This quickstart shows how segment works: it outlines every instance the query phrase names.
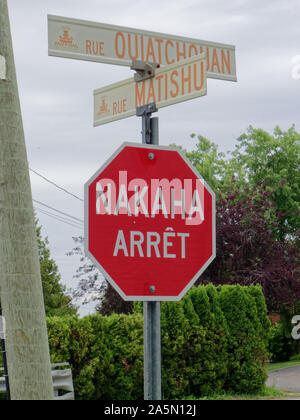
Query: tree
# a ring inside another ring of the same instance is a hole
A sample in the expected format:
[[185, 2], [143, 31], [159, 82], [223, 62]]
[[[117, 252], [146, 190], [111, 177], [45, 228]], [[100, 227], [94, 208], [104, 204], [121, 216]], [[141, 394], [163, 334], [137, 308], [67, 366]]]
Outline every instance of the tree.
[[133, 302], [123, 300], [123, 299], [115, 289], [105, 280], [103, 287], [103, 295], [101, 301], [96, 308], [97, 312], [103, 315], [109, 315], [113, 313], [122, 314], [120, 313], [128, 314], [133, 312]]
[[[200, 135], [197, 138], [198, 142], [196, 144], [195, 149], [190, 152], [184, 152], [194, 167], [198, 170], [201, 175], [214, 191], [219, 188], [219, 183], [223, 181], [225, 178], [226, 171], [228, 166], [227, 162], [225, 158], [225, 154], [218, 152], [218, 146], [204, 137]], [[190, 138], [195, 138], [196, 134], [192, 134]]]
[[[279, 221], [275, 234], [280, 240], [284, 241], [286, 235], [298, 236], [300, 227], [300, 136], [293, 125], [288, 131], [282, 131], [279, 127], [275, 128], [273, 134], [250, 126], [237, 140], [237, 144], [233, 152], [228, 152], [228, 156], [219, 152], [217, 145], [200, 135], [197, 138], [195, 149], [185, 153], [214, 191], [218, 194], [231, 182], [232, 176], [236, 180], [235, 185], [242, 196], [246, 186], [254, 188], [258, 185], [266, 191], [271, 191], [271, 198], [276, 205], [274, 210]], [[195, 133], [190, 137], [195, 138]]]
[[43, 290], [46, 315], [49, 316], [57, 316], [76, 315], [77, 311], [71, 302], [71, 298], [65, 294], [66, 288], [60, 283], [61, 277], [59, 273], [57, 265], [54, 260], [50, 256], [50, 250], [48, 246], [49, 242], [47, 237], [43, 239], [41, 233], [41, 225], [36, 228], [37, 235], [38, 249], [40, 263], [40, 267]]
[[215, 259], [200, 278], [200, 282], [218, 284], [239, 284], [244, 285], [261, 284], [269, 310], [277, 311], [283, 307], [293, 308], [296, 302], [300, 300], [299, 263], [299, 251], [292, 240], [282, 243], [272, 233], [277, 230], [280, 219], [271, 218], [275, 204], [271, 199], [272, 191], [268, 192], [258, 187], [245, 189], [246, 196], [240, 196], [234, 181], [232, 185], [218, 200], [216, 206], [216, 241], [217, 255]]
[[217, 198], [217, 217], [216, 224], [217, 246], [217, 257], [203, 274], [200, 281], [217, 284], [232, 284], [239, 283], [244, 285], [261, 284], [270, 310], [291, 311], [300, 300], [299, 283], [299, 252], [297, 232], [299, 225], [299, 166], [300, 160], [299, 135], [293, 127], [285, 133], [277, 127], [272, 135], [262, 130], [250, 127], [246, 133], [239, 137], [235, 151], [227, 156], [218, 152], [217, 146], [202, 136], [197, 137], [198, 141], [194, 150], [186, 154], [198, 171], [215, 191]]
[[74, 300], [82, 304], [86, 304], [92, 301], [96, 302], [101, 300], [103, 292], [103, 288], [101, 274], [99, 271], [92, 263], [89, 259], [85, 257], [83, 249], [84, 239], [81, 235], [78, 237], [72, 237], [75, 243], [75, 247], [71, 251], [67, 253], [68, 256], [72, 256], [77, 255], [80, 259], [80, 265], [73, 276], [74, 280], [77, 280], [77, 285], [70, 290]]
[[82, 304], [87, 304], [92, 301], [96, 303], [96, 311], [103, 315], [109, 315], [114, 312], [117, 313], [123, 313], [127, 314], [133, 312], [133, 303], [124, 300], [106, 280], [89, 259], [84, 256], [83, 247], [84, 238], [80, 236], [81, 237], [72, 237], [76, 245], [71, 252], [66, 253], [70, 256], [77, 255], [80, 257], [80, 262], [81, 264], [73, 277], [79, 281], [77, 285], [71, 292], [74, 300], [81, 301]]
[[254, 129], [251, 125], [246, 132], [238, 138], [238, 143], [233, 154], [232, 163], [240, 167], [240, 172], [245, 174], [244, 181], [253, 186], [261, 184], [263, 182], [267, 191], [271, 191], [271, 198], [276, 204], [276, 209], [280, 215], [278, 236], [282, 241], [287, 233], [295, 235], [299, 234], [300, 224], [300, 134], [296, 132], [294, 125], [286, 132], [282, 131], [279, 127], [276, 127], [272, 135], [261, 129]]
[[299, 190], [300, 186], [299, 169], [300, 157], [299, 140], [300, 136], [293, 127], [285, 133], [277, 127], [272, 135], [262, 130], [249, 127], [247, 132], [238, 138], [238, 144], [233, 152], [226, 156], [218, 151], [217, 145], [198, 135], [195, 149], [186, 154], [198, 171], [215, 191], [217, 198], [216, 234], [217, 238], [217, 257], [204, 273], [199, 281], [206, 283], [223, 284], [261, 284], [269, 309], [286, 313], [292, 311], [300, 301], [299, 268], [299, 239], [297, 235], [299, 228]]

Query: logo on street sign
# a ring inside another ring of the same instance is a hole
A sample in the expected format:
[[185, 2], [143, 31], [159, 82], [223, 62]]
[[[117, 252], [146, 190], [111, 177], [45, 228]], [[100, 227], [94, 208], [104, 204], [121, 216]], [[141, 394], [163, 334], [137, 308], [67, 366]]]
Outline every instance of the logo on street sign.
[[58, 39], [54, 44], [56, 48], [68, 49], [72, 49], [72, 50], [76, 49], [77, 50], [78, 49], [78, 45], [74, 42], [74, 38], [71, 36], [70, 35], [70, 30], [72, 30], [68, 27], [62, 27], [62, 31], [61, 35], [59, 35]]

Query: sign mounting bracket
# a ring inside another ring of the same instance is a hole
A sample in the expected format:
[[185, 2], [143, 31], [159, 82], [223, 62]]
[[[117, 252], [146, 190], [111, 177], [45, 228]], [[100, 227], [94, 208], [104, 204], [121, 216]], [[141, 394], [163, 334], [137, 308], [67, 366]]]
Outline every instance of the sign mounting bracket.
[[136, 75], [135, 73], [134, 78], [135, 82], [139, 82], [154, 77], [155, 73], [155, 69], [159, 68], [160, 64], [155, 63], [151, 62], [146, 62], [139, 60], [134, 60], [132, 61], [131, 70], [136, 70]]
[[151, 118], [152, 113], [158, 111], [155, 102], [149, 104], [141, 106], [136, 108], [136, 116], [142, 117], [142, 140], [144, 144], [158, 144], [158, 118]]

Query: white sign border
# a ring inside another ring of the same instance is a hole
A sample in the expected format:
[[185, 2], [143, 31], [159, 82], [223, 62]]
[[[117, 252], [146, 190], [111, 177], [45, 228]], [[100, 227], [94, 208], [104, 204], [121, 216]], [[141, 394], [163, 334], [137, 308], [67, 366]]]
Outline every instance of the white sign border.
[[[143, 144], [130, 142], [124, 142], [84, 185], [84, 249], [86, 257], [88, 257], [100, 271], [109, 282], [125, 301], [180, 301], [182, 298], [193, 285], [213, 260], [216, 256], [216, 207], [215, 205], [216, 201], [214, 192], [191, 163], [181, 150], [174, 147]], [[165, 150], [177, 152], [189, 167], [199, 179], [203, 180], [204, 186], [208, 190], [212, 197], [212, 226], [213, 244], [212, 255], [208, 260], [190, 281], [178, 296], [127, 296], [119, 287], [112, 278], [90, 252], [88, 248], [89, 240], [88, 230], [89, 224], [89, 209], [88, 190], [90, 185], [99, 175], [115, 158], [125, 147], [142, 148], [154, 150]]]

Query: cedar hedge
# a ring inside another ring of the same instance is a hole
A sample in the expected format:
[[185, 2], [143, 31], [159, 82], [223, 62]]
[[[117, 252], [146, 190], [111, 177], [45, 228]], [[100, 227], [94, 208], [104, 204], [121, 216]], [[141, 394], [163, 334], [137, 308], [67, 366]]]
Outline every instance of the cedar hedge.
[[[162, 350], [162, 391], [164, 399], [179, 399], [191, 395], [198, 397], [222, 392], [255, 393], [262, 389], [267, 377], [268, 341], [270, 326], [263, 294], [260, 286], [222, 286], [216, 287], [209, 285], [192, 288], [181, 302], [164, 302], [161, 306]], [[72, 367], [76, 399], [125, 400], [143, 399], [143, 326], [142, 305], [137, 304], [133, 315], [113, 314], [109, 316], [92, 315], [79, 319], [70, 317], [62, 318], [54, 317], [47, 320], [52, 363], [68, 361]]]

